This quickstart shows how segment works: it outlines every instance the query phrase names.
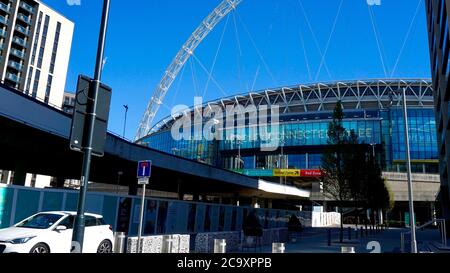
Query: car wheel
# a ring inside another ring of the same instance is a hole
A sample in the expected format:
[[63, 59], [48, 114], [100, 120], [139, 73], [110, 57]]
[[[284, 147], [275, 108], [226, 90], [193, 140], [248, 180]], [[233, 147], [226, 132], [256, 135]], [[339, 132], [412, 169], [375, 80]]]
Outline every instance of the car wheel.
[[50, 253], [49, 247], [46, 245], [42, 243], [40, 243], [36, 245], [31, 249], [30, 253], [35, 254], [46, 254]]
[[112, 253], [112, 244], [109, 240], [105, 240], [101, 242], [97, 250], [97, 253]]

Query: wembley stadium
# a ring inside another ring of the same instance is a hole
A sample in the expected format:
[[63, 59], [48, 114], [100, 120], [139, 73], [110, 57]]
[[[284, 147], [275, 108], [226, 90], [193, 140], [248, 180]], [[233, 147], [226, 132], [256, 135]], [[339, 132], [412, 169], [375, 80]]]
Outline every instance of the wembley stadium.
[[[158, 150], [228, 169], [237, 170], [251, 176], [272, 177], [274, 169], [289, 169], [310, 170], [319, 169], [321, 165], [321, 154], [327, 145], [327, 135], [328, 125], [337, 102], [341, 101], [345, 113], [344, 126], [348, 131], [353, 130], [357, 133], [361, 142], [373, 146], [382, 160], [385, 171], [405, 172], [404, 122], [401, 96], [396, 92], [406, 87], [411, 141], [411, 153], [414, 173], [438, 173], [438, 157], [435, 114], [433, 108], [433, 90], [430, 80], [380, 80], [321, 83], [293, 86], [248, 93], [221, 99], [203, 104], [203, 108], [214, 106], [225, 110], [227, 106], [274, 105], [279, 106], [280, 118], [280, 127], [277, 139], [278, 149], [272, 152], [261, 152], [261, 141], [249, 139], [249, 123], [243, 128], [232, 128], [241, 138], [233, 140], [227, 139], [217, 141], [197, 140], [174, 140], [171, 133], [171, 128], [182, 115], [177, 117], [171, 116], [156, 124], [149, 135], [138, 141], [140, 143]], [[193, 107], [189, 114], [194, 116]]]
[[[231, 130], [240, 138], [217, 140], [173, 140], [171, 129], [178, 121], [187, 115], [193, 117], [198, 106], [193, 107], [183, 114], [168, 117], [157, 123], [148, 135], [140, 139], [138, 143], [170, 154], [198, 161], [268, 181], [310, 190], [312, 201], [332, 204], [332, 200], [325, 200], [320, 188], [322, 155], [328, 144], [328, 128], [336, 104], [341, 101], [344, 111], [343, 125], [348, 131], [353, 130], [357, 133], [362, 144], [370, 145], [383, 167], [383, 173], [394, 194], [396, 207], [392, 213], [401, 221], [408, 210], [408, 201], [406, 177], [406, 154], [403, 105], [402, 97], [398, 91], [406, 89], [410, 137], [412, 166], [414, 185], [416, 189], [415, 200], [418, 218], [426, 219], [435, 213], [435, 204], [439, 191], [439, 169], [436, 120], [435, 116], [432, 83], [426, 79], [390, 80], [372, 80], [342, 81], [330, 83], [317, 83], [271, 89], [228, 97], [203, 104], [203, 108], [219, 107], [224, 110], [229, 107], [254, 105], [258, 107], [278, 105], [279, 109], [279, 127], [275, 148], [271, 151], [261, 150], [263, 141], [259, 139], [251, 139], [248, 118], [245, 127], [224, 128], [224, 134]], [[192, 124], [192, 133], [196, 124]]]

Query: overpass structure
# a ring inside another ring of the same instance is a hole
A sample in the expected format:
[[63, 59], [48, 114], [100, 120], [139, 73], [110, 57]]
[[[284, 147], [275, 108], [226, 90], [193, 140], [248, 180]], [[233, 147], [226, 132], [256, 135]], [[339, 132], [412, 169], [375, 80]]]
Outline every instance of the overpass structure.
[[[138, 161], [152, 159], [154, 167], [150, 189], [160, 191], [178, 193], [181, 199], [184, 194], [196, 196], [218, 196], [234, 198], [287, 199], [302, 199], [310, 197], [310, 191], [293, 187], [271, 183], [176, 156], [138, 145], [112, 134], [108, 133], [106, 141], [105, 154], [104, 158], [94, 158], [92, 168], [91, 181], [98, 183], [116, 185], [119, 171], [123, 173], [120, 180], [122, 186], [129, 186], [131, 195], [137, 194], [136, 168]], [[34, 99], [6, 86], [0, 85], [0, 152], [0, 169], [15, 171], [14, 180], [14, 185], [23, 185], [27, 173], [40, 174], [57, 178], [60, 186], [67, 179], [79, 179], [81, 172], [82, 154], [70, 150], [69, 143], [71, 124], [71, 115]]]

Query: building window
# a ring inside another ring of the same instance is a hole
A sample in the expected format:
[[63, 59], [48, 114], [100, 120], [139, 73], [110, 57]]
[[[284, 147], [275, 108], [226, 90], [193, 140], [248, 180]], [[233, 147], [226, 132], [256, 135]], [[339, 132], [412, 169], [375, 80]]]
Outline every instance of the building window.
[[48, 105], [49, 102], [51, 89], [53, 77], [50, 75], [49, 75], [47, 83], [46, 91], [45, 96], [45, 103], [47, 103]]
[[40, 79], [40, 70], [36, 70], [35, 75], [33, 87], [33, 90], [32, 97], [35, 98], [37, 97], [38, 88]]
[[42, 68], [42, 64], [44, 55], [46, 42], [48, 31], [50, 17], [47, 14], [46, 16], [43, 30], [41, 44], [39, 55], [38, 58], [38, 64], [37, 62], [38, 68]]
[[30, 94], [31, 82], [32, 81], [33, 67], [30, 66], [27, 79], [27, 83], [25, 92], [28, 96]]
[[31, 64], [34, 65], [35, 63], [36, 54], [37, 50], [40, 33], [40, 29], [41, 29], [43, 13], [41, 11], [40, 13], [37, 26], [37, 30], [34, 43], [32, 56], [31, 60]]
[[61, 28], [61, 23], [59, 22], [58, 21], [55, 36], [53, 48], [51, 61], [50, 68], [50, 73], [53, 74], [54, 72], [55, 64], [57, 53], [59, 41]]

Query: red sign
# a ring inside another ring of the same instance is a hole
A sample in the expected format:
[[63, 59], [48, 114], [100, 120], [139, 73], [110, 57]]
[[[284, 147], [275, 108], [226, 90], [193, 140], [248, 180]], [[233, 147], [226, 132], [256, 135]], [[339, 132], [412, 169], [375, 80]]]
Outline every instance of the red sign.
[[321, 170], [301, 170], [301, 177], [322, 177], [322, 173]]

